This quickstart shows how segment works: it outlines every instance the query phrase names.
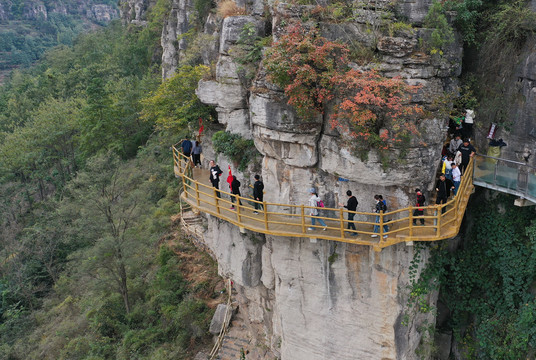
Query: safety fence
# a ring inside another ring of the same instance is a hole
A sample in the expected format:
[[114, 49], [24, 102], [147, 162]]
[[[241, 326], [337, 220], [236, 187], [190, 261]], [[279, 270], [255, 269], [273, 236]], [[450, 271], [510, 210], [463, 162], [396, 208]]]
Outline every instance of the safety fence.
[[[342, 208], [314, 207], [303, 205], [272, 203], [265, 201], [260, 202], [247, 197], [233, 195], [227, 191], [215, 189], [210, 183], [208, 170], [194, 168], [191, 160], [183, 155], [177, 148], [173, 146], [174, 169], [176, 176], [181, 177], [183, 189], [182, 199], [198, 210], [222, 219], [237, 226], [242, 230], [247, 229], [255, 232], [278, 236], [301, 237], [308, 238], [312, 240], [321, 239], [373, 246], [378, 251], [385, 247], [402, 242], [425, 241], [435, 241], [453, 237], [458, 233], [469, 198], [473, 190], [472, 176], [463, 176], [456, 196], [452, 197], [444, 204], [418, 207], [424, 211], [423, 216], [414, 216], [417, 207], [411, 206], [383, 213], [352, 211]], [[354, 214], [354, 223], [356, 230], [347, 229], [349, 213]], [[464, 173], [471, 175], [473, 170], [472, 158]], [[319, 216], [312, 216], [313, 209], [318, 210]], [[318, 219], [324, 220], [326, 226], [319, 224]], [[314, 218], [316, 225], [311, 225]], [[420, 224], [423, 219], [424, 225]]]
[[474, 175], [473, 181], [475, 185], [485, 187], [519, 196], [536, 203], [536, 168], [528, 165], [525, 163], [508, 160], [495, 157], [477, 154], [475, 158]]

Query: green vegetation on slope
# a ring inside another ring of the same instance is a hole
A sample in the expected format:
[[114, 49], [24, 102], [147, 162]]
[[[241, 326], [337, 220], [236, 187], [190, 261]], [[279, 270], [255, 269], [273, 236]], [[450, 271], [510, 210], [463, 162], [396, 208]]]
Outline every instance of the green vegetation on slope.
[[[148, 28], [124, 28], [117, 22], [98, 32], [79, 37], [72, 47], [63, 46], [50, 51], [39, 65], [26, 71], [16, 71], [0, 91], [0, 359], [189, 359], [209, 338], [207, 333], [212, 311], [207, 303], [220, 296], [221, 285], [211, 258], [197, 253], [171, 219], [179, 211], [178, 184], [173, 175], [171, 155], [167, 149], [189, 122], [211, 113], [211, 109], [196, 102], [194, 91], [198, 78], [192, 67], [178, 70], [192, 83], [161, 82], [158, 64], [151, 63], [158, 45], [162, 16], [153, 16]], [[162, 119], [156, 108], [179, 108], [172, 118]], [[164, 92], [171, 97], [159, 98]]]
[[448, 309], [448, 320], [440, 325], [440, 331], [447, 332], [452, 331], [464, 359], [532, 359], [536, 353], [536, 301], [534, 297], [534, 288], [536, 284], [536, 222], [533, 207], [520, 208], [513, 205], [513, 197], [500, 194], [492, 199], [486, 199], [482, 190], [472, 201], [467, 211], [471, 216], [470, 227], [465, 234], [463, 247], [452, 252], [440, 245], [432, 244], [432, 256], [420, 279], [411, 287], [410, 303], [423, 313], [432, 310], [426, 301], [428, 291], [440, 288], [440, 300]]
[[[46, 50], [58, 45], [72, 45], [76, 37], [83, 32], [95, 27], [105, 25], [95, 19], [89, 19], [86, 14], [96, 2], [90, 1], [84, 4], [70, 0], [60, 2], [54, 1], [45, 1], [44, 5], [47, 10], [46, 20], [40, 13], [35, 19], [29, 19], [28, 13], [33, 3], [15, 0], [5, 3], [3, 7], [7, 20], [0, 22], [0, 70], [9, 69], [32, 64], [41, 57]], [[106, 4], [115, 9], [116, 5], [115, 1], [99, 1], [98, 4]], [[65, 10], [64, 14], [61, 9]]]

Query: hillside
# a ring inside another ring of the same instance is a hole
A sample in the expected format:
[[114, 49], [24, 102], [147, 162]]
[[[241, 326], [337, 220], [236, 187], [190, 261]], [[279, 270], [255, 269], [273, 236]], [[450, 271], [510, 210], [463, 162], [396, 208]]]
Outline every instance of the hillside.
[[58, 45], [71, 45], [78, 34], [102, 26], [119, 17], [119, 12], [115, 1], [90, 1], [86, 2], [80, 1], [4, 1], [0, 2], [0, 82], [12, 70], [19, 67], [25, 67], [33, 63], [40, 58], [46, 50]]

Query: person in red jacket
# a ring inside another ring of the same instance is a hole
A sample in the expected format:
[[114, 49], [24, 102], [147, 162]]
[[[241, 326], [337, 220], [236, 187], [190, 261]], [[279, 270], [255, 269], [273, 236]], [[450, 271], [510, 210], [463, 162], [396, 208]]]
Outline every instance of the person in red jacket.
[[421, 217], [424, 215], [424, 211], [423, 207], [425, 202], [425, 197], [422, 193], [420, 189], [416, 188], [418, 189], [415, 189], [416, 197], [416, 203], [417, 209], [414, 210], [413, 215], [413, 225], [416, 225], [416, 221], [417, 221], [416, 217], [420, 217], [420, 221], [421, 225], [425, 225], [425, 220]]

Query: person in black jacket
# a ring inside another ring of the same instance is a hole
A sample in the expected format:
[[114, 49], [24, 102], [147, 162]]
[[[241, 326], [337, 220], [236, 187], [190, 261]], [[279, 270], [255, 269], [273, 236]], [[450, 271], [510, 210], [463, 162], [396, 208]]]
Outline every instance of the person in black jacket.
[[231, 206], [231, 209], [234, 209], [234, 205], [235, 199], [239, 199], [238, 200], [239, 205], [242, 205], [241, 200], [237, 197], [242, 195], [240, 193], [240, 189], [239, 189], [241, 184], [236, 177], [237, 176], [233, 176], [233, 179], [230, 185], [231, 189], [231, 194], [235, 195], [233, 196], [231, 196], [231, 201], [233, 202], [233, 206]]
[[264, 210], [262, 203], [258, 203], [263, 201], [263, 195], [264, 185], [262, 181], [261, 182], [260, 177], [259, 175], [255, 175], [254, 177], [256, 181], [255, 182], [253, 188], [253, 196], [256, 201], [254, 204], [255, 209], [254, 214], [258, 214], [257, 210], [261, 209]]
[[[220, 179], [219, 178], [222, 173], [222, 171], [219, 167], [219, 166], [215, 164], [214, 160], [210, 160], [210, 175], [209, 179], [214, 188], [219, 190], [219, 183]], [[221, 198], [221, 193], [217, 190], [216, 191], [217, 196]]]
[[424, 225], [425, 221], [422, 217], [424, 214], [424, 210], [423, 208], [425, 201], [425, 197], [422, 193], [420, 189], [416, 188], [418, 189], [415, 189], [416, 195], [416, 203], [417, 209], [414, 210], [413, 215], [413, 225], [416, 225], [416, 221], [417, 221], [416, 217], [421, 217], [419, 220], [420, 220], [421, 225]]
[[353, 196], [351, 191], [349, 189], [346, 193], [348, 197], [347, 204], [348, 205], [344, 205], [341, 203], [339, 203], [339, 206], [342, 206], [348, 210], [348, 223], [347, 228], [348, 230], [353, 229], [352, 235], [359, 235], [357, 234], [359, 233], [355, 232], [356, 228], [354, 222], [353, 222], [355, 215], [354, 211], [356, 211], [358, 205], [358, 201], [355, 196]]
[[459, 167], [462, 174], [463, 175], [471, 157], [473, 157], [476, 152], [476, 149], [471, 145], [469, 140], [468, 139], [464, 139], [462, 144], [458, 147], [457, 151], [460, 151], [462, 158], [461, 163]]
[[[436, 190], [437, 194], [436, 201], [436, 205], [443, 204], [445, 204], [447, 200], [450, 195], [450, 191], [454, 189], [455, 188], [453, 182], [445, 177], [445, 174], [441, 174], [439, 179], [436, 184]], [[446, 207], [442, 207], [442, 213], [446, 212]]]

